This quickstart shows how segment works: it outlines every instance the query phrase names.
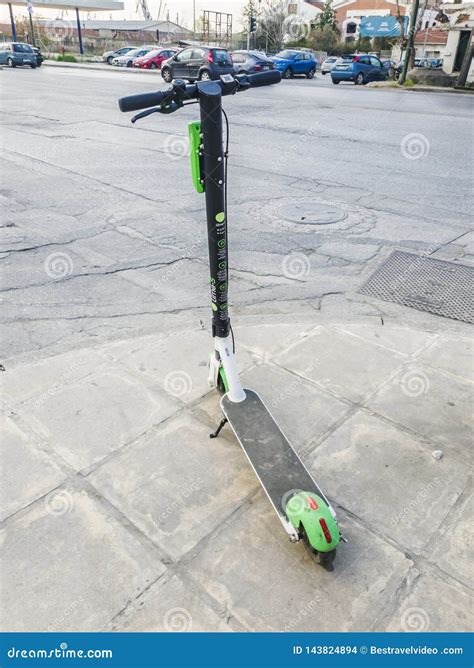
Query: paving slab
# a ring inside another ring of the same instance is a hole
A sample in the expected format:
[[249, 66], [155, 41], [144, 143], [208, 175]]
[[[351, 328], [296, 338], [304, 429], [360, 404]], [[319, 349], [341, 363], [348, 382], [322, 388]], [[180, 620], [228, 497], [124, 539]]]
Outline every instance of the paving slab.
[[[209, 356], [214, 348], [210, 332], [203, 330], [175, 332], [169, 336], [159, 338], [145, 350], [135, 350], [128, 355], [122, 356], [122, 361], [131, 368], [151, 378], [161, 386], [162, 391], [172, 398], [177, 399], [186, 403], [190, 403], [209, 392], [208, 378]], [[252, 361], [249, 354], [244, 352], [239, 358], [239, 366], [240, 370], [250, 365]]]
[[344, 323], [339, 327], [344, 331], [355, 336], [393, 351], [406, 355], [412, 355], [416, 353], [434, 339], [434, 335], [429, 332], [418, 330], [412, 327], [395, 327], [383, 324], [379, 319], [377, 326], [369, 325]]
[[275, 359], [278, 364], [329, 389], [341, 396], [356, 402], [361, 401], [392, 374], [402, 364], [403, 359], [393, 352], [367, 342], [333, 327], [323, 327]]
[[55, 451], [77, 470], [85, 470], [168, 417], [181, 406], [164, 392], [146, 387], [143, 383], [130, 376], [120, 367], [101, 370], [92, 376], [61, 387], [41, 399], [18, 409], [19, 413], [41, 433]]
[[472, 588], [473, 581], [472, 566], [474, 562], [474, 548], [472, 534], [472, 519], [474, 515], [473, 498], [470, 492], [473, 482], [469, 480], [464, 498], [453, 508], [435, 534], [430, 544], [426, 546], [423, 552], [427, 558], [431, 560], [452, 577], [464, 583], [467, 587]]
[[470, 381], [474, 381], [474, 343], [472, 338], [457, 336], [456, 338], [442, 336], [435, 343], [422, 353], [420, 360], [434, 368], [438, 368]]
[[204, 548], [197, 552], [189, 563], [189, 571], [214, 598], [223, 605], [250, 631], [300, 631], [304, 632], [343, 631], [368, 631], [381, 612], [385, 601], [391, 597], [405, 577], [410, 565], [404, 554], [355, 524], [349, 518], [342, 518], [343, 531], [350, 544], [339, 547], [334, 572], [327, 572], [310, 558], [301, 544], [290, 544], [263, 492], [259, 493], [255, 502], [220, 528]]
[[240, 354], [240, 344], [242, 344], [253, 353], [252, 358], [255, 363], [259, 363], [272, 360], [276, 353], [304, 338], [315, 328], [314, 318], [310, 321], [305, 323], [269, 323], [249, 324], [233, 326], [237, 350]]
[[0, 487], [0, 521], [24, 507], [57, 486], [66, 478], [66, 474], [42, 451], [32, 437], [25, 434], [10, 418], [0, 417], [0, 430], [2, 434], [2, 446], [0, 450], [1, 474], [2, 483]]
[[415, 363], [403, 367], [397, 375], [367, 403], [370, 408], [393, 420], [414, 430], [420, 434], [458, 453], [461, 458], [467, 458], [472, 442], [473, 425], [472, 418], [472, 386], [422, 364]]
[[76, 631], [91, 632], [99, 629], [164, 572], [165, 568], [158, 558], [150, 553], [124, 528], [84, 491], [75, 491], [65, 487], [57, 490], [12, 519], [2, 531], [2, 578], [3, 610], [1, 626], [3, 631]]
[[241, 450], [224, 436], [213, 440], [209, 439], [210, 426], [188, 415], [183, 415], [171, 420], [165, 425], [140, 439], [131, 447], [92, 473], [90, 479], [95, 488], [123, 513], [166, 553], [177, 559], [191, 549], [211, 531], [220, 525], [228, 515], [235, 511], [248, 495], [255, 492], [258, 484]]
[[128, 606], [125, 611], [114, 620], [106, 630], [121, 632], [152, 632], [156, 633], [171, 632], [232, 632], [226, 620], [227, 615], [223, 607], [220, 615], [210, 608], [199, 594], [194, 591], [188, 580], [185, 582], [175, 575], [168, 579], [165, 575]]
[[306, 458], [312, 473], [333, 500], [405, 548], [419, 553], [436, 532], [449, 513], [465, 487], [469, 474], [464, 464], [448, 456], [436, 461], [432, 455], [432, 448], [387, 422], [359, 410], [332, 434]]
[[378, 630], [393, 632], [473, 632], [472, 614], [473, 598], [467, 591], [443, 579], [437, 575], [427, 573], [417, 579], [412, 589], [393, 614], [390, 620]]
[[5, 362], [6, 372], [1, 376], [2, 388], [13, 406], [33, 399], [33, 403], [43, 403], [48, 396], [53, 396], [60, 388], [94, 372], [106, 362], [98, 350], [88, 347], [36, 360]]

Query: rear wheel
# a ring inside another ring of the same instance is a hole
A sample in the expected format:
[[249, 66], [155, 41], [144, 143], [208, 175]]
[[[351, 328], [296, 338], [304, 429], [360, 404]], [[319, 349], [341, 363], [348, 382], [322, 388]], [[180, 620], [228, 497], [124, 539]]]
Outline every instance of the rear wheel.
[[333, 571], [334, 569], [333, 562], [335, 558], [336, 554], [336, 548], [328, 552], [319, 552], [313, 548], [309, 541], [309, 540], [303, 525], [300, 525], [300, 532], [301, 538], [306, 549], [311, 559], [323, 567], [326, 571]]
[[153, 69], [157, 69], [157, 67], [156, 63], [151, 63], [151, 64], [150, 68]]
[[293, 78], [293, 71], [291, 67], [289, 67], [284, 71], [283, 76], [284, 79], [289, 79]]
[[166, 67], [161, 70], [162, 77], [166, 83], [171, 83], [173, 77], [171, 71], [169, 67]]
[[209, 71], [207, 70], [203, 70], [200, 72], [199, 79], [201, 81], [207, 81], [211, 80], [211, 76]]
[[306, 75], [307, 78], [310, 79], [314, 78], [315, 74], [315, 68], [311, 68], [311, 69]]
[[16, 66], [12, 58], [8, 58], [7, 61], [7, 66], [10, 68], [12, 68]]
[[360, 85], [364, 84], [364, 75], [360, 72], [356, 77], [354, 82], [356, 85]]

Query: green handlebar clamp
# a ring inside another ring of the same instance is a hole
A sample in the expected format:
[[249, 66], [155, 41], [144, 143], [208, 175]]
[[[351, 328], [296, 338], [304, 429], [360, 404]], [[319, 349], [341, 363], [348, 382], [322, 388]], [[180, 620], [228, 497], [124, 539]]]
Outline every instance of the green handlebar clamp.
[[195, 121], [188, 124], [188, 131], [190, 146], [190, 151], [191, 171], [193, 184], [198, 193], [204, 193], [204, 181], [201, 174], [201, 168], [203, 149], [201, 128], [201, 124], [199, 121]]

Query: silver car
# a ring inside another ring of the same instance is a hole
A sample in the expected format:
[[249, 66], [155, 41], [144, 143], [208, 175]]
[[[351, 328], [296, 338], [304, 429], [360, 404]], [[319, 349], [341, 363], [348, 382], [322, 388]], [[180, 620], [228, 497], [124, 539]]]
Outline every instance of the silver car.
[[150, 47], [142, 47], [133, 49], [124, 55], [112, 58], [112, 65], [122, 67], [132, 67], [134, 60], [145, 55], [153, 49]]
[[115, 57], [119, 57], [125, 55], [129, 52], [137, 48], [138, 47], [134, 47], [131, 46], [127, 47], [123, 47], [113, 51], [108, 51], [103, 53], [102, 60], [110, 65]]
[[337, 57], [327, 57], [323, 62], [321, 66], [321, 73], [324, 75], [331, 72], [335, 64], [338, 59]]

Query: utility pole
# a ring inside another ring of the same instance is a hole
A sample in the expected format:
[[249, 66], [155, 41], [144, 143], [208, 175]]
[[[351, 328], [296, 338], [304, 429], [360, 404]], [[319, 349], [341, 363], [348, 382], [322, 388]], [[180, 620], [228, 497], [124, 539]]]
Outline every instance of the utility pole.
[[36, 45], [35, 36], [32, 14], [33, 16], [33, 4], [29, 1], [27, 5], [27, 9], [29, 16], [29, 21], [31, 34], [31, 38], [33, 47], [37, 46]]
[[410, 28], [408, 34], [408, 38], [405, 57], [403, 68], [399, 80], [399, 84], [402, 85], [405, 83], [407, 73], [410, 59], [414, 44], [419, 7], [419, 0], [414, 0], [412, 10], [410, 17]]
[[455, 85], [456, 88], [462, 88], [465, 86], [471, 63], [474, 56], [473, 30], [471, 30], [471, 33], [464, 57], [459, 75]]

